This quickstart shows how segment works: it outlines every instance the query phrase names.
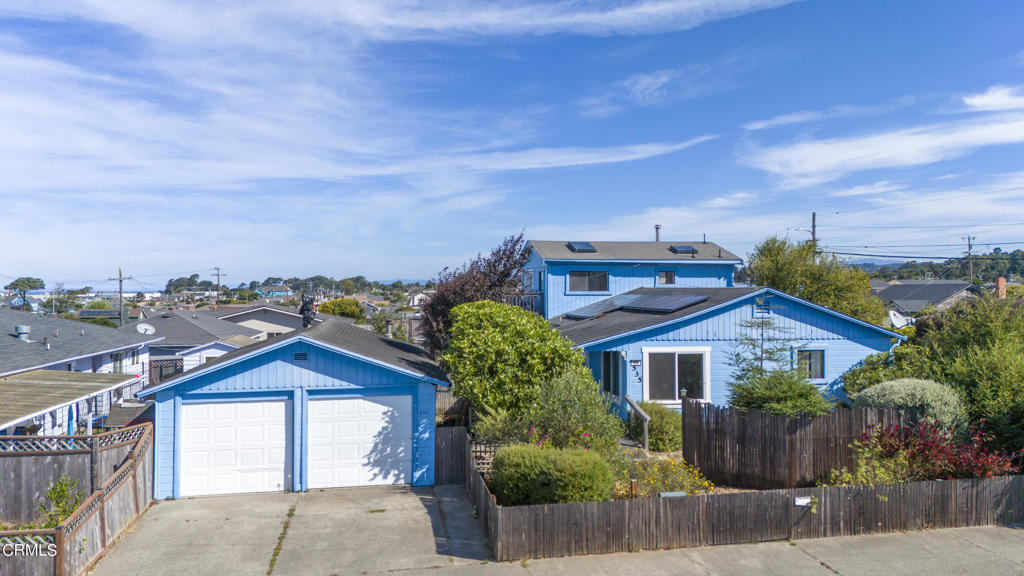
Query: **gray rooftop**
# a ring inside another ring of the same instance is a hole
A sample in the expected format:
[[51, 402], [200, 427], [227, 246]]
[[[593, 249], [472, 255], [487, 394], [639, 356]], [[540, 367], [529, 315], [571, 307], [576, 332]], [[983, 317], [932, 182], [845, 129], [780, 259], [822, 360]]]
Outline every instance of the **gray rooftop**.
[[674, 320], [682, 319], [708, 309], [737, 299], [758, 291], [758, 287], [730, 287], [726, 288], [639, 288], [626, 293], [664, 295], [680, 297], [708, 297], [706, 301], [669, 313], [654, 313], [619, 309], [588, 319], [573, 319], [563, 315], [551, 320], [552, 324], [566, 337], [577, 345], [583, 345], [637, 330], [643, 329]]
[[[43, 315], [0, 308], [0, 375], [15, 373], [106, 352], [123, 349], [158, 340], [160, 335], [144, 335], [137, 332], [133, 326], [131, 330], [120, 330], [90, 323], [74, 321], [51, 315]], [[24, 342], [15, 336], [15, 325], [26, 325], [30, 327], [30, 342]]]
[[[740, 257], [711, 242], [689, 241], [654, 242], [609, 242], [593, 241], [589, 243], [594, 247], [595, 252], [575, 252], [570, 249], [568, 241], [538, 241], [532, 240], [528, 242], [543, 260], [659, 260], [670, 261], [707, 260], [740, 261]], [[671, 250], [671, 246], [688, 246], [694, 249], [695, 253], [678, 254]]]
[[936, 306], [966, 290], [975, 290], [969, 283], [959, 280], [898, 280], [875, 292], [886, 303], [906, 313], [919, 313], [929, 306]]
[[[309, 328], [264, 340], [251, 346], [233, 351], [209, 361], [203, 365], [204, 369], [262, 349], [299, 335], [390, 365], [441, 381], [447, 381], [447, 376], [426, 350], [416, 345], [388, 338], [366, 329], [356, 327], [349, 321], [334, 317], [327, 317], [321, 322]], [[161, 382], [160, 386], [188, 376], [189, 372]], [[145, 389], [138, 397], [145, 394]]]
[[0, 378], [0, 428], [4, 428], [21, 422], [33, 415], [69, 404], [74, 401], [134, 380], [136, 376], [125, 374], [103, 374], [49, 370], [37, 370]]
[[[259, 336], [261, 332], [257, 330], [218, 318], [214, 316], [185, 310], [155, 312], [144, 322], [151, 325], [156, 329], [154, 337], [164, 337], [157, 346], [182, 347], [192, 347], [220, 340], [224, 341], [239, 335], [251, 338]], [[126, 331], [137, 331], [137, 324], [119, 329]]]

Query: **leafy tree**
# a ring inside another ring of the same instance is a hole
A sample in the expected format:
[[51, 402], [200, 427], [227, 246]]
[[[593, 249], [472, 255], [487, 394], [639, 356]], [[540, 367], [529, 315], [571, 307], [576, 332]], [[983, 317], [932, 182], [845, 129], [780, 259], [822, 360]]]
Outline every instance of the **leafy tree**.
[[966, 406], [971, 422], [993, 435], [995, 445], [1016, 451], [1024, 445], [1024, 309], [1018, 301], [983, 298], [963, 302], [934, 316], [920, 319], [909, 339], [891, 352], [869, 356], [863, 364], [844, 375], [844, 387], [849, 395], [882, 381], [903, 378], [922, 378], [944, 383], [955, 389]]
[[115, 308], [108, 302], [100, 299], [96, 299], [88, 303], [87, 308], [93, 310], [110, 310]]
[[451, 324], [450, 314], [454, 308], [462, 304], [483, 300], [502, 302], [521, 290], [521, 275], [531, 252], [523, 233], [508, 237], [487, 256], [479, 255], [458, 269], [444, 269], [440, 272], [435, 293], [422, 307], [422, 330], [429, 346], [436, 354], [445, 349]]
[[342, 280], [340, 284], [341, 288], [345, 295], [353, 295], [356, 291], [356, 286], [354, 281], [351, 278]]
[[365, 314], [359, 302], [353, 299], [347, 298], [339, 298], [325, 302], [319, 306], [318, 311], [322, 313], [351, 318], [357, 320], [361, 320], [365, 318]]
[[7, 284], [4, 288], [15, 292], [20, 296], [22, 303], [22, 309], [25, 310], [29, 309], [27, 298], [27, 292], [31, 290], [40, 290], [45, 288], [45, 284], [43, 280], [35, 277], [20, 277]]
[[284, 283], [284, 279], [280, 277], [267, 277], [261, 285], [264, 286], [278, 286]]
[[583, 365], [583, 356], [543, 318], [520, 308], [490, 301], [478, 301], [457, 306], [451, 312], [452, 323], [449, 343], [441, 359], [453, 382], [452, 392], [480, 408], [500, 409], [510, 412], [514, 417], [524, 414], [537, 399], [544, 384], [560, 371]]
[[754, 285], [771, 287], [836, 311], [876, 324], [882, 324], [886, 321], [887, 313], [883, 302], [871, 293], [869, 275], [859, 268], [848, 265], [836, 256], [819, 252], [814, 241], [795, 243], [787, 239], [773, 236], [756, 245], [753, 254], [749, 256], [746, 272]]

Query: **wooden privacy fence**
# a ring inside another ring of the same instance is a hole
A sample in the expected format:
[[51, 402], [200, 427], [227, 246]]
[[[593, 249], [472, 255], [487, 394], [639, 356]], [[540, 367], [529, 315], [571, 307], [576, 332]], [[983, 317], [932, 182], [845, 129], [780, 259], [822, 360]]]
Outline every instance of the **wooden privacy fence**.
[[[81, 505], [54, 530], [0, 531], [0, 574], [14, 574], [28, 576], [80, 576], [119, 534], [147, 508], [152, 501], [153, 487], [153, 435], [151, 423], [121, 430], [125, 434], [111, 437], [122, 442], [107, 441], [109, 446], [128, 446], [128, 451], [113, 473], [109, 474]], [[65, 447], [76, 446], [70, 438], [96, 438], [92, 437], [64, 437], [54, 440]]]
[[798, 488], [665, 498], [506, 507], [497, 504], [477, 467], [468, 435], [465, 440], [465, 484], [468, 498], [474, 506], [497, 560], [506, 561], [523, 559], [746, 543], [790, 539], [814, 538], [927, 529], [1023, 523], [1024, 519], [1024, 476], [921, 482], [874, 486]]
[[465, 478], [465, 456], [467, 429], [462, 426], [447, 426], [445, 427], [437, 427], [435, 433], [435, 476], [434, 481], [435, 485], [462, 484]]
[[49, 484], [67, 476], [78, 480], [77, 488], [88, 494], [95, 492], [115, 472], [144, 433], [145, 426], [141, 425], [90, 436], [0, 436], [0, 521], [19, 524], [30, 523], [36, 520], [38, 513], [38, 504], [43, 501]]
[[812, 486], [828, 479], [831, 470], [854, 465], [854, 452], [850, 446], [874, 425], [907, 424], [916, 415], [889, 409], [837, 409], [823, 416], [794, 418], [755, 411], [742, 412], [735, 409], [700, 403], [683, 402], [682, 419], [683, 458], [716, 484], [745, 488], [766, 489]]

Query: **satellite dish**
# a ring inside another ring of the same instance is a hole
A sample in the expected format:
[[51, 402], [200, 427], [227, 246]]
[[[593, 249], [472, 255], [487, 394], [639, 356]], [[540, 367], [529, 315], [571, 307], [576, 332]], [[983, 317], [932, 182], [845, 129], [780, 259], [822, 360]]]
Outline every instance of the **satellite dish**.
[[890, 320], [894, 328], [899, 329], [903, 328], [914, 323], [914, 319], [903, 315], [893, 310], [890, 310], [889, 313]]
[[155, 334], [156, 330], [154, 326], [146, 323], [140, 323], [136, 326], [138, 332], [142, 334], [148, 335]]

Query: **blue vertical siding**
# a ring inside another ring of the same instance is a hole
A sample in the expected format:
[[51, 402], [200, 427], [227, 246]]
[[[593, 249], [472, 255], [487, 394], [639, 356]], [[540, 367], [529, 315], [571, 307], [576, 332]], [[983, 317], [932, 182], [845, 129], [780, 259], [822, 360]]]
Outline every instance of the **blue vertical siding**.
[[[584, 347], [589, 353], [604, 350], [625, 351], [627, 356], [625, 373], [627, 393], [637, 400], [646, 399], [643, 394], [643, 349], [662, 347], [710, 347], [710, 399], [713, 404], [724, 405], [728, 403], [728, 382], [732, 373], [729, 358], [743, 329], [741, 324], [754, 318], [754, 303], [759, 294], [755, 293], [706, 315], [682, 320], [663, 327], [655, 327], [640, 333]], [[888, 335], [855, 322], [817, 309], [803, 303], [775, 297], [773, 303], [771, 316], [777, 325], [792, 342], [794, 349], [825, 350], [825, 378], [811, 381], [827, 391], [841, 396], [841, 376], [870, 354], [887, 351], [894, 345]], [[639, 369], [633, 370], [629, 361], [641, 361]]]
[[[611, 296], [644, 287], [685, 287], [696, 288], [727, 287], [733, 285], [733, 264], [691, 264], [672, 261], [660, 264], [616, 263], [592, 263], [581, 261], [572, 263], [560, 262], [547, 263], [544, 295], [545, 307], [545, 317], [552, 318]], [[609, 290], [605, 292], [583, 293], [569, 291], [569, 275], [570, 271], [609, 271]], [[675, 283], [666, 285], [657, 285], [657, 272], [668, 270], [675, 272]]]
[[[305, 461], [306, 455], [307, 404], [310, 396], [359, 396], [404, 394], [412, 396], [414, 417], [413, 486], [433, 485], [435, 386], [421, 378], [406, 374], [303, 341], [297, 341], [281, 347], [269, 349], [242, 361], [215, 369], [156, 395], [155, 497], [163, 499], [176, 496], [178, 421], [180, 402], [229, 401], [281, 398], [288, 401], [292, 422], [292, 490], [304, 490], [306, 485]], [[306, 352], [307, 361], [294, 361], [295, 352]]]

